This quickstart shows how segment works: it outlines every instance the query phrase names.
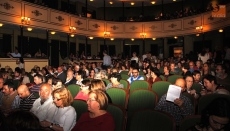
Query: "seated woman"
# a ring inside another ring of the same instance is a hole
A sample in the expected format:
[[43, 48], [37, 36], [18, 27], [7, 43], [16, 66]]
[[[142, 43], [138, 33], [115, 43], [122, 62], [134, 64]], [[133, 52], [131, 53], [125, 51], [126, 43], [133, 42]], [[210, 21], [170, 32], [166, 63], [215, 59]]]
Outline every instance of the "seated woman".
[[152, 87], [152, 84], [158, 81], [162, 81], [162, 79], [160, 77], [160, 71], [156, 68], [150, 68], [151, 73], [150, 76], [147, 81], [148, 81], [148, 82]]
[[75, 109], [71, 106], [72, 101], [73, 103], [73, 98], [70, 92], [67, 88], [58, 88], [52, 92], [53, 101], [58, 108], [57, 109], [55, 112], [54, 116], [51, 122], [46, 121], [42, 121], [40, 126], [52, 128], [53, 130], [58, 131], [69, 131], [73, 128], [76, 123], [76, 113]]
[[89, 79], [86, 79], [82, 81], [82, 84], [80, 88], [81, 88], [81, 92], [80, 90], [79, 92], [75, 97], [74, 99], [79, 99], [87, 101], [89, 92], [90, 92], [90, 83], [91, 83]]
[[199, 124], [195, 125], [187, 130], [188, 131], [229, 131], [230, 129], [230, 103], [227, 99], [223, 98], [216, 98], [218, 99], [214, 99], [202, 112], [201, 118], [201, 122]]
[[110, 131], [114, 131], [115, 129], [115, 124], [112, 115], [107, 112], [106, 110], [108, 106], [108, 99], [106, 95], [103, 91], [99, 90], [94, 90], [96, 91], [91, 91], [89, 94], [89, 99], [87, 100], [88, 110], [89, 112], [83, 113], [75, 126], [72, 131]]
[[114, 73], [110, 75], [110, 79], [111, 83], [108, 84], [106, 88], [106, 90], [113, 87], [120, 88], [124, 88], [124, 85], [120, 83], [121, 75], [118, 73]]
[[52, 82], [52, 90], [56, 90], [56, 89], [64, 87], [63, 83], [62, 83], [61, 79], [53, 77]]
[[194, 80], [193, 76], [189, 75], [188, 75], [183, 79], [185, 79], [186, 85], [186, 89], [185, 93], [187, 93], [193, 96], [194, 96], [195, 99], [199, 98], [199, 94], [197, 94], [196, 90], [192, 89], [192, 86], [194, 82]]

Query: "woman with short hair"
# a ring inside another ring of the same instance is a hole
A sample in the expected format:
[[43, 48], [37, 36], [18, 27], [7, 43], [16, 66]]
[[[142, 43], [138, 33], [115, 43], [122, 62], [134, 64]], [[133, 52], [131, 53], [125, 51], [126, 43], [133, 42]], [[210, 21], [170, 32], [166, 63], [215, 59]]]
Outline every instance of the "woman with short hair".
[[112, 115], [106, 111], [106, 110], [108, 106], [108, 99], [106, 95], [103, 91], [99, 90], [94, 90], [89, 93], [89, 97], [87, 101], [88, 109], [89, 112], [83, 113], [75, 126], [72, 131], [91, 131], [95, 130], [102, 131], [114, 131], [115, 129], [115, 124]]

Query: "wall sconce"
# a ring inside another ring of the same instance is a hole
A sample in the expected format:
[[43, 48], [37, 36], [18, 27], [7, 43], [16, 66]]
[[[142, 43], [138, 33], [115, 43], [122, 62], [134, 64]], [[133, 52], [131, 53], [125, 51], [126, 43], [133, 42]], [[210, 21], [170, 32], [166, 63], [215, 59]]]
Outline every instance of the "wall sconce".
[[152, 1], [151, 4], [155, 4], [155, 1]]
[[136, 3], [132, 2], [129, 4], [133, 5]]
[[156, 38], [152, 38], [152, 40], [156, 40]]
[[111, 1], [108, 3], [113, 4], [113, 2]]
[[110, 32], [104, 32], [104, 37], [110, 37]]
[[92, 40], [94, 37], [87, 37]]
[[196, 27], [197, 34], [195, 35], [198, 36], [199, 36], [199, 33], [202, 33], [203, 29], [203, 27], [201, 26], [200, 26]]
[[0, 27], [4, 26], [2, 25], [4, 24], [0, 23]]
[[142, 32], [141, 34], [140, 32], [140, 37], [142, 38], [146, 38], [146, 33]]
[[179, 37], [175, 36], [174, 35], [174, 39], [177, 39]]
[[132, 38], [131, 37], [131, 41], [134, 41], [136, 39]]
[[113, 39], [115, 38], [110, 38], [111, 41], [115, 40]]
[[49, 33], [53, 35], [57, 33], [53, 31]]
[[21, 17], [21, 23], [24, 24], [28, 24], [26, 25], [30, 24], [30, 18], [28, 17]]
[[76, 35], [72, 34], [71, 33], [70, 37], [74, 37]]
[[27, 30], [29, 31], [33, 31], [31, 30], [33, 29], [28, 27]]
[[222, 33], [223, 31], [223, 29], [219, 29], [219, 32]]
[[69, 29], [70, 32], [72, 33], [76, 33], [76, 27], [70, 26]]

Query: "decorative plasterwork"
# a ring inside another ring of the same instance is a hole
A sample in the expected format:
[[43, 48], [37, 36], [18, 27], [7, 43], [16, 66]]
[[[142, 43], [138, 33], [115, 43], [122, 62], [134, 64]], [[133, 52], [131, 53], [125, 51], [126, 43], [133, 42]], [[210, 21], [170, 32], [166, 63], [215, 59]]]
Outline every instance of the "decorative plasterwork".
[[39, 16], [43, 14], [37, 10], [35, 10], [31, 12], [36, 16]]
[[214, 21], [214, 19], [211, 15], [207, 18], [212, 21], [213, 19]]
[[153, 25], [149, 27], [150, 29], [154, 30], [158, 27], [154, 25]]
[[198, 21], [192, 20], [189, 22], [188, 23], [188, 24], [193, 25]]
[[110, 27], [114, 30], [115, 30], [119, 28], [120, 27], [118, 27], [114, 25]]
[[173, 23], [168, 26], [169, 27], [173, 28], [177, 26], [177, 25]]
[[97, 24], [91, 25], [95, 28], [97, 28], [101, 27]]
[[134, 26], [133, 26], [129, 28], [132, 30], [136, 30], [138, 28]]
[[15, 8], [12, 6], [7, 2], [4, 3], [2, 4], [1, 2], [0, 7], [1, 5], [4, 9], [9, 10]]
[[79, 25], [84, 24], [79, 20], [75, 21], [76, 24]]
[[56, 16], [58, 17], [54, 17], [59, 21], [60, 21], [60, 22], [64, 20], [65, 19], [61, 16]]

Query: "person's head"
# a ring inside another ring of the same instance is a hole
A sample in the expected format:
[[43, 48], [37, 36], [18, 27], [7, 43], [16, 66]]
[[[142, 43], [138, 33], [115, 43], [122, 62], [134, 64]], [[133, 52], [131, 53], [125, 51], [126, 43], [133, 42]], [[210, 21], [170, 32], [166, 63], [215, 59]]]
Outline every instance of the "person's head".
[[182, 89], [183, 92], [186, 88], [186, 83], [184, 79], [183, 78], [179, 78], [175, 81], [175, 85], [181, 87]]
[[95, 71], [96, 70], [92, 69], [90, 71], [90, 76], [93, 77], [94, 77], [95, 73]]
[[151, 77], [154, 78], [161, 76], [160, 75], [160, 71], [156, 68], [150, 68], [151, 72]]
[[84, 79], [84, 75], [85, 75], [84, 71], [80, 70], [76, 73], [76, 80], [79, 81], [82, 79]]
[[121, 75], [118, 73], [113, 73], [110, 75], [110, 79], [111, 83], [116, 83], [120, 81], [121, 79]]
[[186, 77], [184, 78], [186, 83], [186, 87], [187, 89], [191, 89], [192, 86], [194, 82], [194, 79], [192, 75], [186, 75], [188, 76], [184, 76]]
[[46, 83], [50, 84], [51, 86], [52, 84], [52, 82], [54, 78], [54, 76], [48, 76], [47, 79]]
[[103, 52], [103, 55], [107, 55], [107, 51], [105, 49]]
[[43, 76], [42, 75], [37, 73], [37, 74], [34, 75], [34, 83], [37, 84], [37, 85], [42, 83], [43, 81]]
[[189, 63], [189, 67], [190, 69], [194, 69], [195, 64], [193, 63], [195, 62], [191, 61]]
[[89, 93], [89, 97], [87, 101], [88, 109], [91, 112], [97, 112], [99, 110], [106, 110], [108, 106], [108, 99], [106, 95], [103, 91], [99, 90], [94, 90], [96, 91], [90, 91]]
[[182, 64], [182, 70], [185, 74], [189, 69], [189, 65], [187, 63], [183, 63], [185, 64]]
[[215, 98], [203, 111], [202, 109], [201, 123], [203, 126], [204, 127], [209, 128], [207, 127], [211, 127], [213, 131], [217, 131], [216, 130], [220, 131], [222, 129], [227, 130], [224, 128], [228, 127], [229, 128], [230, 110], [230, 101], [225, 98]]
[[22, 72], [20, 68], [18, 67], [16, 67], [14, 73], [15, 78], [16, 77], [20, 77]]
[[0, 78], [0, 92], [2, 90], [4, 82], [4, 80], [1, 76]]
[[139, 76], [139, 70], [137, 68], [133, 68], [132, 71], [132, 75], [135, 79], [136, 78]]
[[42, 71], [41, 71], [43, 75], [47, 75], [50, 74], [47, 68], [43, 67], [42, 66]]
[[98, 79], [101, 80], [102, 78], [102, 77], [100, 72], [98, 72], [94, 75], [94, 79]]
[[203, 80], [204, 86], [205, 86], [207, 90], [211, 90], [211, 91], [215, 89], [213, 87], [218, 84], [217, 83], [216, 77], [213, 76], [209, 74], [207, 76], [206, 74], [203, 78]]
[[112, 68], [111, 73], [118, 73], [118, 69], [116, 68]]
[[194, 70], [193, 75], [194, 80], [195, 82], [199, 82], [201, 77], [201, 72], [197, 70]]
[[52, 92], [52, 88], [50, 84], [44, 83], [46, 84], [42, 84], [39, 90], [39, 93], [41, 101], [45, 101], [50, 98]]
[[217, 77], [221, 77], [223, 75], [227, 72], [226, 69], [227, 69], [225, 65], [221, 64], [218, 64], [216, 67], [216, 75]]
[[16, 89], [14, 85], [11, 81], [7, 81], [3, 84], [3, 88], [2, 91], [5, 96], [7, 96], [13, 93]]
[[17, 90], [19, 97], [23, 99], [27, 98], [31, 93], [30, 94], [29, 88], [25, 85], [20, 85]]
[[54, 78], [52, 82], [52, 86], [53, 90], [55, 90], [59, 88], [62, 88], [63, 86], [61, 79], [57, 78]]
[[98, 90], [99, 89], [105, 91], [106, 87], [104, 82], [101, 80], [97, 79], [93, 79], [92, 81], [91, 79], [91, 87], [90, 85], [91, 90]]
[[73, 71], [69, 69], [67, 72], [67, 77], [68, 79], [72, 79], [74, 76], [74, 71]]
[[20, 63], [24, 63], [24, 61], [23, 57], [20, 57], [19, 60]]
[[210, 64], [206, 62], [203, 64], [203, 69], [202, 67], [203, 71], [209, 71], [210, 69]]
[[170, 66], [164, 66], [164, 67], [163, 69], [164, 73], [169, 73], [170, 68], [168, 67]]
[[196, 62], [196, 66], [200, 68], [202, 63], [202, 61], [201, 60], [197, 60]]
[[175, 69], [175, 63], [171, 62], [170, 65], [170, 71], [174, 71]]
[[133, 52], [132, 55], [134, 57], [138, 56], [137, 55], [136, 52]]
[[57, 70], [58, 74], [59, 73], [63, 72], [63, 70], [62, 66], [59, 66]]
[[70, 92], [67, 88], [59, 88], [57, 89], [52, 92], [52, 94], [53, 100], [56, 106], [59, 107], [65, 107], [70, 106], [73, 101], [73, 98]]
[[6, 125], [7, 123], [8, 129], [10, 131], [41, 131], [40, 121], [39, 120], [34, 114], [28, 111], [18, 110], [12, 112], [7, 116], [6, 121]]
[[92, 90], [90, 89], [91, 81], [88, 79], [84, 79], [82, 82], [82, 84], [80, 88], [83, 90]]

